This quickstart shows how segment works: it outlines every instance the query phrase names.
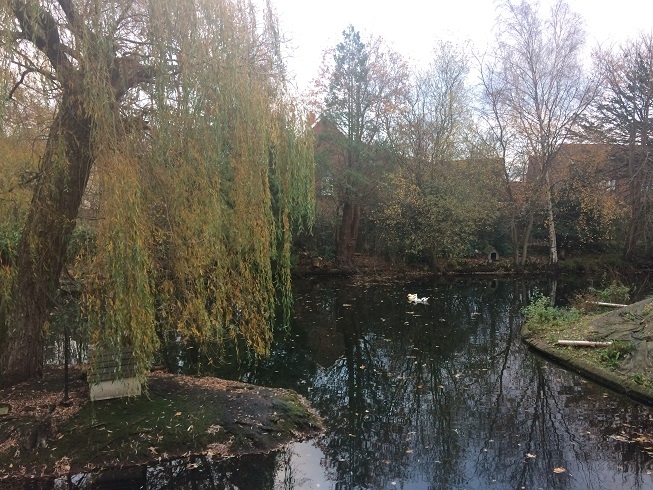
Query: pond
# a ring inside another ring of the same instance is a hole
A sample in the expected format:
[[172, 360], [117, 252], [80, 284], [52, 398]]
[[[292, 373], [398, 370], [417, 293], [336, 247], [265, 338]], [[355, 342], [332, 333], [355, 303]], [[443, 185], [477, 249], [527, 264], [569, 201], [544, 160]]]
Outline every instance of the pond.
[[[520, 340], [521, 308], [537, 293], [551, 294], [552, 284], [522, 280], [462, 279], [448, 282], [437, 281], [419, 284], [355, 287], [336, 282], [298, 283], [292, 331], [274, 345], [272, 355], [261, 364], [215, 374], [267, 386], [292, 388], [307, 397], [326, 422], [327, 431], [320, 439], [293, 444], [278, 453], [223, 461], [191, 460], [143, 469], [133, 483], [147, 481], [147, 488], [400, 489], [653, 489], [653, 410], [557, 367], [530, 351]], [[407, 292], [430, 297], [428, 304], [408, 304]], [[573, 289], [564, 283], [557, 284], [557, 294], [568, 298]]]

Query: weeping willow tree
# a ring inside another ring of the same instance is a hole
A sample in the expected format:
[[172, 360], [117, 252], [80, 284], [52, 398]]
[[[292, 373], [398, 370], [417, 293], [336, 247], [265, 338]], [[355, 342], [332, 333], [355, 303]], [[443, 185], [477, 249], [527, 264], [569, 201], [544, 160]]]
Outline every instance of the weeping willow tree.
[[[3, 21], [2, 57], [11, 60], [16, 81], [11, 91], [47, 86], [40, 92], [55, 109], [40, 164], [39, 176], [21, 238], [11, 290], [11, 300], [0, 347], [0, 367], [5, 385], [40, 374], [43, 363], [43, 338], [62, 272], [75, 274], [82, 289], [82, 302], [93, 340], [101, 347], [133, 347], [141, 375], [145, 373], [158, 346], [157, 332], [172, 332], [178, 337], [203, 343], [236, 341], [262, 354], [269, 346], [275, 307], [282, 304], [287, 315], [290, 298], [290, 242], [292, 230], [309, 223], [313, 209], [313, 158], [311, 137], [284, 91], [285, 81], [276, 22], [269, 4], [260, 14], [250, 3], [233, 0], [1, 0]], [[73, 261], [66, 263], [66, 254], [81, 208], [93, 208], [93, 247], [84, 247]]]

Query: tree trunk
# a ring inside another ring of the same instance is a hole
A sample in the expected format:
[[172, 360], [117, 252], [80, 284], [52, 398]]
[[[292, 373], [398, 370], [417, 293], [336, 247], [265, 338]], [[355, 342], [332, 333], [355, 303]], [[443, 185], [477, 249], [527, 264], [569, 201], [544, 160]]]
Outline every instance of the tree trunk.
[[513, 262], [515, 266], [520, 266], [520, 259], [519, 244], [517, 228], [516, 219], [513, 213], [511, 211], [510, 222], [510, 233], [511, 245], [513, 252]]
[[549, 264], [551, 268], [555, 269], [558, 265], [557, 240], [555, 225], [555, 221], [553, 209], [553, 200], [548, 170], [546, 171], [544, 176], [545, 180], [546, 199], [547, 209], [547, 225], [549, 237]]
[[519, 265], [523, 268], [526, 264], [527, 259], [528, 255], [528, 246], [530, 241], [530, 237], [534, 221], [534, 212], [531, 210], [529, 213], [529, 220], [526, 228], [523, 235], [522, 249], [522, 253], [521, 258]]
[[623, 251], [623, 258], [628, 261], [632, 260], [638, 244], [641, 227], [641, 191], [643, 182], [640, 177], [641, 173], [638, 168], [636, 160], [635, 144], [632, 140], [629, 144], [627, 168], [628, 168], [629, 186], [628, 200], [629, 216], [628, 229], [625, 237]]
[[0, 385], [13, 384], [42, 374], [44, 349], [43, 340], [45, 323], [55, 305], [54, 301], [70, 238], [75, 226], [78, 211], [88, 180], [93, 160], [91, 148], [92, 119], [84, 110], [81, 101], [82, 97], [75, 93], [65, 92], [51, 128], [40, 168], [40, 176], [32, 200], [30, 210], [19, 245], [15, 279], [12, 285], [12, 308], [7, 319], [6, 334], [0, 346]]
[[356, 247], [357, 240], [360, 222], [360, 205], [346, 201], [343, 206], [343, 214], [336, 241], [336, 265], [340, 267], [351, 267], [353, 257]]
[[634, 257], [638, 242], [638, 238], [640, 233], [640, 220], [638, 211], [635, 209], [635, 205], [631, 203], [630, 217], [624, 243], [623, 252], [623, 259], [630, 262]]

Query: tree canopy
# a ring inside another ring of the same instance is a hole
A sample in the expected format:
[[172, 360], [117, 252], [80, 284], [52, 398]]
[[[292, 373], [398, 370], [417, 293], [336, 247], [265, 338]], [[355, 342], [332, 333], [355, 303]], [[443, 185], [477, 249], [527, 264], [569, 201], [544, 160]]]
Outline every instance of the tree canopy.
[[599, 53], [598, 62], [604, 81], [601, 94], [587, 116], [586, 133], [592, 140], [613, 145], [613, 174], [627, 183], [621, 194], [628, 207], [628, 225], [624, 235], [623, 256], [630, 260], [641, 245], [649, 251], [652, 226], [650, 189], [653, 185], [653, 169], [650, 148], [653, 142], [653, 34], [642, 35], [613, 50]]
[[[12, 273], [11, 303], [2, 325], [0, 360], [4, 382], [13, 382], [39, 373], [43, 360], [43, 334], [56, 300], [61, 273], [74, 275], [81, 289], [83, 309], [94, 341], [103, 346], [134, 346], [140, 374], [145, 373], [161, 336], [171, 332], [180, 338], [208, 342], [240, 341], [257, 352], [267, 351], [276, 304], [290, 305], [290, 239], [292, 230], [310, 223], [313, 209], [313, 141], [285, 92], [285, 69], [280, 54], [280, 33], [270, 6], [258, 13], [250, 2], [223, 0], [140, 1], [3, 0], [1, 58], [10, 73], [8, 113], [19, 92], [42, 99], [45, 106], [54, 108], [30, 205]], [[72, 260], [65, 260], [81, 207], [92, 219], [85, 222], [90, 237]]]
[[[496, 53], [491, 67], [485, 69], [483, 83], [496, 135], [500, 134], [503, 157], [511, 155], [521, 161], [536, 178], [528, 199], [528, 218], [522, 237], [521, 265], [525, 264], [536, 204], [542, 202], [545, 209], [551, 265], [556, 268], [558, 261], [555, 220], [550, 172], [561, 146], [568, 141], [572, 132], [578, 125], [581, 116], [596, 94], [596, 80], [584, 76], [580, 55], [585, 39], [581, 18], [571, 10], [564, 0], [554, 2], [546, 14], [527, 1], [515, 3], [508, 0], [501, 3], [500, 16], [496, 24], [497, 36]], [[511, 149], [505, 148], [509, 140]]]

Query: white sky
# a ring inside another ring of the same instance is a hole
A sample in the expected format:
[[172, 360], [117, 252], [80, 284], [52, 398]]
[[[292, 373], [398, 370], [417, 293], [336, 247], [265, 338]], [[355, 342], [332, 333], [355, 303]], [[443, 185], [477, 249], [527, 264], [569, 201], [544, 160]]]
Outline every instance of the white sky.
[[[287, 60], [290, 74], [295, 76], [298, 88], [301, 92], [317, 74], [324, 50], [334, 46], [342, 40], [342, 31], [351, 23], [360, 32], [364, 41], [370, 35], [379, 36], [414, 65], [427, 65], [436, 40], [471, 41], [475, 49], [482, 53], [491, 37], [491, 31], [496, 15], [494, 0], [329, 0], [321, 1], [299, 0], [271, 0], [278, 14], [282, 32], [290, 41], [291, 52]], [[641, 32], [653, 33], [653, 0], [567, 0], [572, 10], [580, 14], [585, 19], [588, 45], [592, 47], [600, 43], [618, 43]]]

